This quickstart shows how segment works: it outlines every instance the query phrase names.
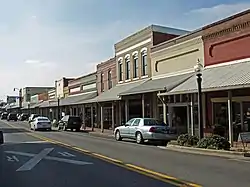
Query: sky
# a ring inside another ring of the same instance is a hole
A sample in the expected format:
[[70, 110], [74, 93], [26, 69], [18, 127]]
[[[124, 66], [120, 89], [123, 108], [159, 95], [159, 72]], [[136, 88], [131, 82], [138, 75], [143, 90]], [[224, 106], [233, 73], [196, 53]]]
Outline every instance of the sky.
[[0, 89], [0, 99], [6, 100], [6, 95], [18, 95], [18, 91], [14, 92], [13, 88], [22, 88], [28, 86], [54, 86], [55, 80], [65, 77], [78, 77], [95, 71], [97, 64], [114, 56], [114, 44], [122, 39], [143, 28], [152, 24], [156, 24], [189, 30], [193, 30], [241, 11], [250, 8], [250, 0], [241, 1], [239, 0], [193, 0], [189, 1], [185, 0], [0, 0], [0, 77], [2, 81]]

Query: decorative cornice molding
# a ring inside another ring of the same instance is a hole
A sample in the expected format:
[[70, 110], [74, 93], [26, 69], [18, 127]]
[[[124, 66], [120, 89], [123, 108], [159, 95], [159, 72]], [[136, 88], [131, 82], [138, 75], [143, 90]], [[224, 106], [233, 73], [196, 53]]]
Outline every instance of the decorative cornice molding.
[[203, 40], [208, 40], [210, 39], [222, 37], [222, 36], [227, 35], [231, 33], [237, 32], [238, 31], [243, 30], [250, 27], [250, 21], [248, 21], [243, 23], [235, 25], [234, 25], [228, 28], [220, 30], [220, 31], [215, 32], [205, 35], [201, 38], [203, 38]]

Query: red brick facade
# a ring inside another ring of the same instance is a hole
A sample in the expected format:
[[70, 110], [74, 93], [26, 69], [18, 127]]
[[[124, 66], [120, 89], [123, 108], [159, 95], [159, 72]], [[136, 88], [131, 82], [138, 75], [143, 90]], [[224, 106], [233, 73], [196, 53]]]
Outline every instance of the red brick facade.
[[232, 16], [223, 20], [207, 26], [203, 28], [204, 52], [205, 66], [213, 65], [240, 59], [249, 58], [250, 54], [249, 47], [250, 49], [250, 11], [245, 11], [245, 12]]
[[[116, 85], [117, 81], [116, 63], [116, 62], [115, 58], [112, 58], [105, 62], [103, 62], [97, 65], [97, 87], [98, 95], [105, 91], [109, 90], [109, 84], [108, 75], [110, 71], [111, 73], [111, 77], [112, 87], [114, 87]], [[103, 91], [102, 88], [102, 84], [103, 86]], [[102, 75], [103, 73], [103, 77], [102, 79]]]

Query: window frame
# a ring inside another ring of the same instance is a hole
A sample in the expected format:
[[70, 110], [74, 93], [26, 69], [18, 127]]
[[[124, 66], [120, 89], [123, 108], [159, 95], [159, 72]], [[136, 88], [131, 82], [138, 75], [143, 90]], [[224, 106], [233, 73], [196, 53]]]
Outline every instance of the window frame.
[[101, 82], [100, 80], [101, 84], [101, 92], [104, 92], [104, 73], [102, 71], [101, 76]]
[[131, 64], [130, 57], [126, 57], [125, 60], [125, 74], [126, 72], [125, 76], [125, 80], [128, 80], [132, 77], [130, 76], [131, 70]]
[[112, 87], [112, 70], [108, 70], [108, 89], [111, 89]]
[[118, 68], [119, 78], [118, 76], [119, 80], [119, 81], [123, 81], [123, 62], [121, 58], [119, 61], [118, 59]]
[[143, 50], [142, 52], [141, 50], [141, 56], [142, 70], [141, 68], [142, 72], [141, 71], [142, 75], [143, 76], [147, 76], [148, 74], [148, 62], [147, 55], [148, 57], [147, 50]]

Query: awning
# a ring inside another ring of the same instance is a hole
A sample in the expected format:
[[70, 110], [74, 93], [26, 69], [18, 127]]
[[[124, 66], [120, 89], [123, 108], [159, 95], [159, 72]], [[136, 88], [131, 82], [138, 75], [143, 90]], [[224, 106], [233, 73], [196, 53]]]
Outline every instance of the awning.
[[123, 92], [131, 89], [141, 85], [142, 84], [147, 81], [149, 80], [147, 79], [143, 80], [140, 80], [126, 83], [118, 84], [109, 90], [104, 92], [98, 96], [92, 99], [85, 102], [86, 103], [90, 103], [103, 102], [112, 101], [121, 100], [120, 96], [119, 95]]
[[41, 101], [38, 103], [36, 103], [29, 107], [32, 108], [34, 108], [32, 109], [40, 107], [43, 103], [45, 101]]
[[66, 97], [66, 98], [60, 100], [60, 106], [75, 105], [85, 103], [83, 102], [93, 98], [97, 96], [97, 92], [92, 92], [90, 93], [85, 93], [77, 95], [74, 96], [74, 95]]
[[51, 100], [49, 100], [42, 102], [40, 106], [38, 107], [43, 108], [54, 107], [58, 105], [58, 101], [55, 99]]
[[146, 93], [160, 91], [168, 91], [172, 89], [185, 81], [190, 78], [193, 74], [194, 73], [189, 73], [185, 74], [179, 75], [167, 77], [156, 79], [149, 80], [138, 86], [132, 88], [126, 91], [123, 91], [120, 95], [122, 96], [136, 94]]
[[[220, 66], [217, 67], [205, 68], [203, 72], [202, 73], [202, 91], [204, 92], [217, 91], [224, 90], [228, 90], [244, 88], [250, 88], [250, 62], [240, 62], [242, 63], [237, 63], [228, 65]], [[193, 93], [197, 92], [197, 83], [196, 76], [194, 75], [186, 81], [168, 92], [159, 94], [160, 95], [171, 95], [180, 94]]]

